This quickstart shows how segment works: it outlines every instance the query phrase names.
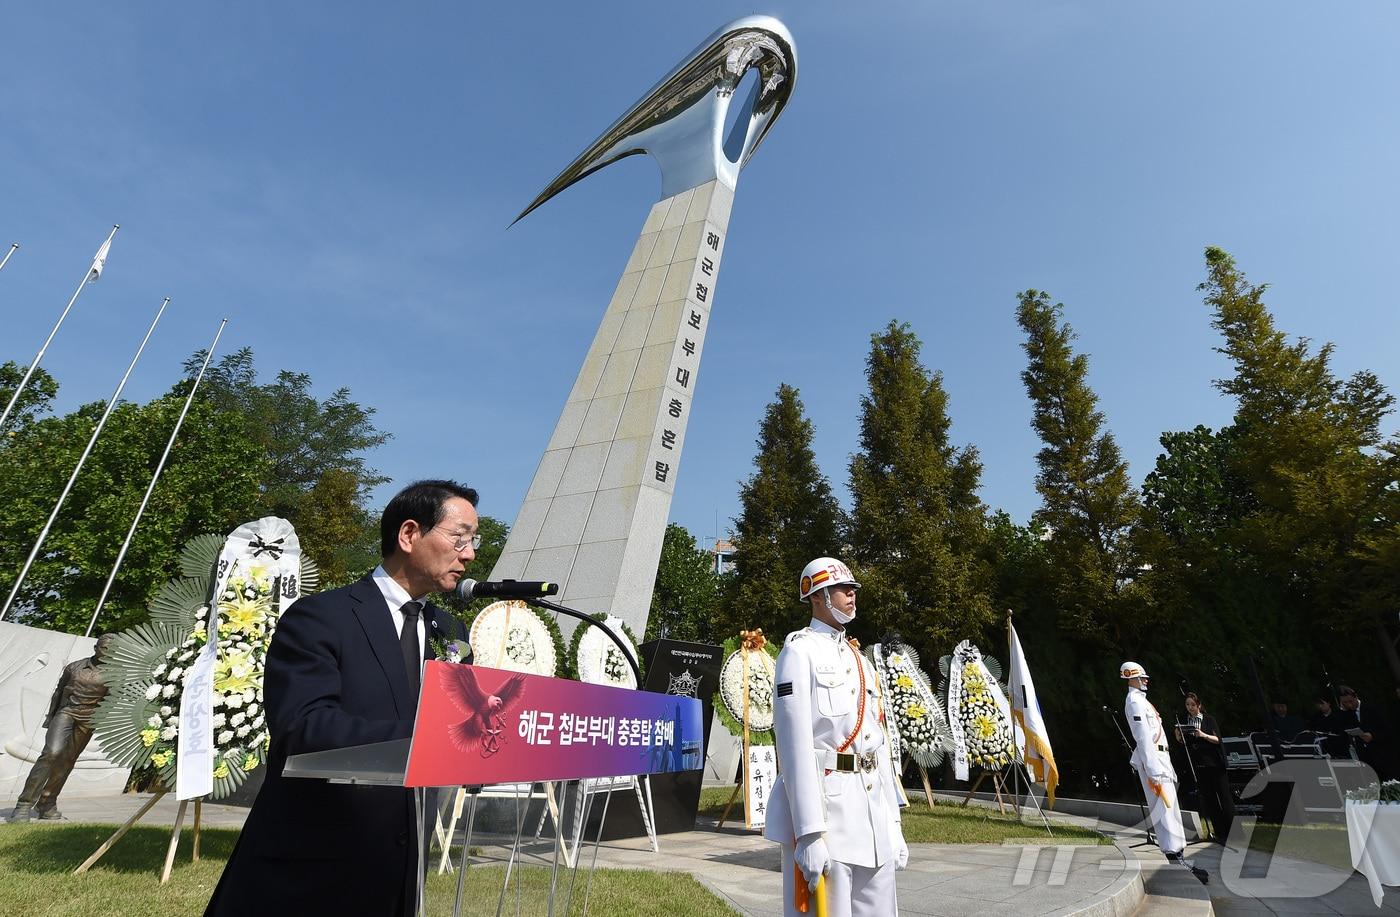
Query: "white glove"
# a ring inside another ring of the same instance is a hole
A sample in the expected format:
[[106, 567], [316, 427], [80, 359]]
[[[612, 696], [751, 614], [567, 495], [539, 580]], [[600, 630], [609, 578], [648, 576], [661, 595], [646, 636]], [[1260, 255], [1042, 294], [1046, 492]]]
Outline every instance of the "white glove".
[[794, 853], [794, 860], [801, 870], [811, 889], [814, 893], [819, 877], [828, 870], [830, 861], [828, 850], [822, 835], [814, 832], [799, 838], [796, 842]]
[[902, 870], [907, 867], [909, 858], [909, 852], [907, 844], [904, 840], [901, 833], [896, 835], [895, 858], [896, 870]]

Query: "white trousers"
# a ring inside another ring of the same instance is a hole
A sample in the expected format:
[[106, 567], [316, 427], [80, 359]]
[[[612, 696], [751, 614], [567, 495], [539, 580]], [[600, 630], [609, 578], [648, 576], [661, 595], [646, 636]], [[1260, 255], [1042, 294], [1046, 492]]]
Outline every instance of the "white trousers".
[[[891, 860], [879, 867], [862, 867], [832, 860], [825, 882], [829, 917], [898, 917], [895, 862]], [[795, 909], [794, 847], [782, 844], [783, 906], [785, 917], [816, 917], [815, 899], [806, 915]]]
[[1183, 852], [1186, 843], [1177, 794], [1177, 787], [1175, 781], [1167, 780], [1160, 784], [1161, 792], [1160, 796], [1153, 790], [1146, 775], [1140, 773], [1139, 776], [1160, 849], [1166, 854], [1173, 854]]

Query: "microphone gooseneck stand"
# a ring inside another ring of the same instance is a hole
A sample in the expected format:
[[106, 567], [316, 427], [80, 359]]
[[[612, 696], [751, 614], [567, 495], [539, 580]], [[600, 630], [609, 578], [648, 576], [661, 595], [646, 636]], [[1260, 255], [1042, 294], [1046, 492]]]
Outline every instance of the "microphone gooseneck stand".
[[[1159, 846], [1150, 814], [1140, 796], [1138, 804], [1142, 813], [1142, 820], [1146, 826], [1146, 840], [1128, 845], [1130, 849], [1143, 846]], [[1114, 712], [1109, 706], [1105, 705], [1101, 708], [1114, 725], [1123, 746], [1130, 756], [1129, 766], [1136, 776], [1138, 770], [1131, 762], [1131, 756], [1134, 750]]]
[[564, 614], [575, 618], [602, 630], [618, 648], [631, 667], [639, 690], [642, 685], [639, 667], [633, 656], [633, 652], [629, 650], [616, 634], [589, 615], [543, 598], [534, 597], [522, 598], [527, 604]]

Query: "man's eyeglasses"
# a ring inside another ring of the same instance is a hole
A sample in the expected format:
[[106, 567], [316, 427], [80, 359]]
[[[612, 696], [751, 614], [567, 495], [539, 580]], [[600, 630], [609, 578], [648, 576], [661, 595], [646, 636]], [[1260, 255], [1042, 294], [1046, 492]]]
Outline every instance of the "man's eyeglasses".
[[460, 553], [469, 546], [474, 550], [479, 549], [482, 543], [482, 536], [479, 532], [470, 534], [462, 533], [450, 534], [435, 527], [431, 530], [437, 532], [452, 540], [453, 549]]

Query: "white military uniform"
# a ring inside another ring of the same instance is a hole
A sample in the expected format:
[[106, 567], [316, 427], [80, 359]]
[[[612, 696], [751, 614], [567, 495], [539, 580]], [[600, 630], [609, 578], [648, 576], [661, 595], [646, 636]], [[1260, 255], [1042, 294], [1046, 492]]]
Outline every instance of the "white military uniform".
[[[831, 863], [826, 883], [830, 917], [886, 917], [897, 914], [895, 878], [896, 858], [904, 849], [895, 770], [881, 723], [883, 707], [874, 669], [847, 641], [843, 633], [814, 618], [806, 629], [790, 633], [776, 663], [775, 730], [781, 772], [771, 794], [764, 836], [783, 845], [784, 915], [795, 916], [794, 846], [797, 838], [816, 832], [823, 832]], [[836, 750], [858, 726], [860, 730], [839, 759]], [[865, 681], [864, 716], [859, 718], [861, 673]]]
[[1185, 848], [1185, 838], [1177, 796], [1177, 776], [1170, 758], [1166, 736], [1159, 713], [1148, 700], [1144, 689], [1130, 686], [1125, 704], [1125, 714], [1137, 746], [1130, 760], [1139, 777], [1151, 815], [1159, 845], [1163, 852], [1170, 855], [1179, 853]]

